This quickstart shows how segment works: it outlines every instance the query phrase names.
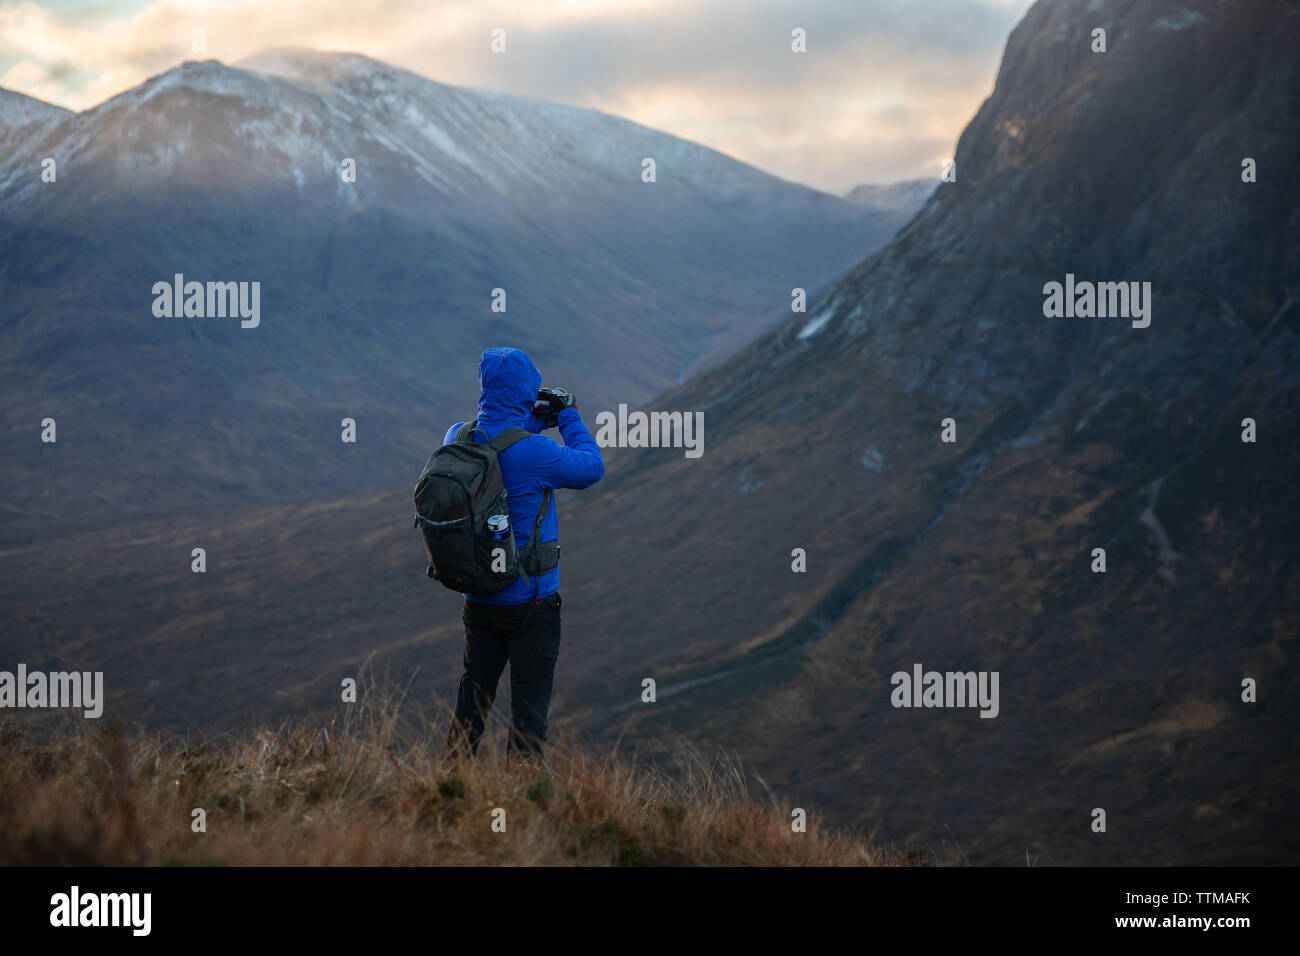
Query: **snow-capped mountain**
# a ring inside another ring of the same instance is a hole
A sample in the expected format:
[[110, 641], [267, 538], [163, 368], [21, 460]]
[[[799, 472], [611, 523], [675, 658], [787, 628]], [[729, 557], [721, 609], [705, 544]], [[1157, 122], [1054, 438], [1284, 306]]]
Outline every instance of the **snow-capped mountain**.
[[[22, 470], [16, 499], [50, 493], [29, 442], [32, 421], [52, 416], [80, 430], [79, 453], [125, 487], [109, 496], [117, 503], [172, 499], [195, 492], [240, 495], [401, 479], [441, 436], [440, 426], [473, 410], [480, 348], [508, 342], [530, 350], [549, 381], [567, 384], [593, 409], [643, 399], [765, 331], [789, 312], [793, 288], [814, 296], [900, 226], [906, 214], [863, 207], [771, 176], [710, 149], [602, 113], [450, 86], [356, 55], [275, 49], [233, 68], [214, 61], [188, 62], [80, 114], [66, 114], [13, 141], [0, 157], [0, 375], [4, 385], [3, 442]], [[151, 289], [179, 274], [187, 281], [260, 283], [261, 321], [255, 330], [223, 318], [158, 318]], [[337, 432], [342, 417], [356, 417], [361, 438], [354, 453], [340, 453]], [[44, 157], [57, 161], [57, 181], [41, 180]]]

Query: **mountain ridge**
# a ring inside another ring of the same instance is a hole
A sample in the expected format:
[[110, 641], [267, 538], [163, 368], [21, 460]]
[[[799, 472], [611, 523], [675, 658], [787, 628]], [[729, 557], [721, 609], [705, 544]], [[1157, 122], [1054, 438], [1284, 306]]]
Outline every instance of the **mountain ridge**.
[[45, 123], [56, 121], [66, 115], [73, 115], [71, 111], [35, 97], [2, 87], [0, 87], [0, 129], [16, 129], [34, 122]]
[[[507, 339], [530, 350], [551, 381], [578, 382], [592, 405], [641, 400], [737, 347], [778, 319], [796, 285], [814, 293], [894, 232], [905, 216], [894, 210], [868, 210], [774, 177], [701, 146], [603, 114], [447, 86], [372, 60], [299, 53], [316, 71], [312, 86], [212, 61], [189, 61], [85, 111], [37, 128], [0, 162], [0, 256], [4, 261], [0, 362], [8, 383], [0, 437], [20, 494], [4, 507], [12, 522], [59, 519], [61, 490], [38, 478], [45, 449], [31, 443], [31, 423], [49, 417], [75, 423], [82, 440], [66, 451], [113, 483], [96, 511], [135, 513], [182, 506], [188, 498], [269, 500], [289, 487], [308, 492], [380, 486], [401, 478], [400, 462], [424, 458], [443, 421], [464, 417], [481, 349]], [[154, 317], [150, 289], [178, 273], [197, 281], [260, 281], [268, 319], [251, 332], [229, 322]], [[364, 452], [337, 455], [338, 424], [345, 415], [363, 423]], [[58, 159], [56, 184], [35, 175], [41, 156]], [[642, 158], [659, 157], [656, 182], [641, 181]], [[345, 182], [340, 165], [356, 160], [356, 182]], [[494, 288], [506, 291], [505, 312], [493, 311]], [[149, 466], [128, 444], [149, 448]], [[142, 486], [153, 500], [130, 504]]]

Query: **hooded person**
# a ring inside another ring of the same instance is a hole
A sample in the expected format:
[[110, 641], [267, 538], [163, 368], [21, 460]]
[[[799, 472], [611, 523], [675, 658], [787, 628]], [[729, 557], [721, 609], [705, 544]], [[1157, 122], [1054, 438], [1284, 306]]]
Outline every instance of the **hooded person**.
[[[449, 752], [475, 754], [506, 663], [510, 665], [511, 695], [510, 752], [540, 756], [547, 732], [547, 721], [561, 631], [558, 557], [555, 567], [544, 573], [519, 577], [503, 590], [488, 594], [466, 594], [462, 616], [465, 632], [463, 667], [448, 744]], [[526, 545], [548, 489], [586, 489], [605, 474], [599, 447], [581, 419], [575, 402], [559, 410], [554, 419], [564, 442], [563, 446], [540, 434], [549, 424], [534, 411], [543, 377], [529, 357], [517, 348], [497, 347], [484, 350], [479, 365], [480, 395], [474, 441], [487, 442], [508, 428], [519, 427], [534, 434], [505, 448], [498, 457], [506, 489], [510, 525], [518, 548]], [[544, 547], [558, 542], [557, 506], [552, 494], [541, 525], [540, 540]], [[465, 422], [457, 422], [447, 432], [443, 444], [453, 443]]]

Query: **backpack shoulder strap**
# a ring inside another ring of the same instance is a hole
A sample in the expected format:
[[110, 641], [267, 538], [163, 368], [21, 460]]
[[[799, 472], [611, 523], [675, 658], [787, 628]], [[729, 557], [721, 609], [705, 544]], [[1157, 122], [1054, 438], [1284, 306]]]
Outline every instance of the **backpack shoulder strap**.
[[548, 511], [552, 495], [552, 488], [546, 488], [543, 497], [542, 502], [536, 517], [531, 535], [524, 550], [536, 555], [540, 542], [541, 529]]
[[[535, 556], [539, 546], [541, 529], [548, 511], [553, 489], [547, 488], [544, 493], [542, 502], [536, 517], [532, 532], [526, 545], [521, 548], [517, 567], [519, 574], [527, 584], [531, 587], [531, 580], [525, 569], [525, 554]], [[540, 590], [540, 580], [536, 588]], [[528, 613], [531, 613], [531, 607]]]
[[504, 430], [494, 438], [487, 443], [499, 454], [511, 446], [529, 437], [533, 437], [533, 433], [518, 427], [512, 427]]
[[457, 433], [454, 440], [456, 442], [472, 443], [473, 439], [473, 433], [478, 430], [477, 425], [477, 419], [464, 423]]

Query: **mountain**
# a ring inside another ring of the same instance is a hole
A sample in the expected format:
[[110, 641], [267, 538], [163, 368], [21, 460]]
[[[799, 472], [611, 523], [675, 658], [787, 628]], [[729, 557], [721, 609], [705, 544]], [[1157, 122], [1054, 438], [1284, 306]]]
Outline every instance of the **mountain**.
[[[92, 109], [36, 128], [0, 161], [0, 367], [5, 399], [0, 424], [7, 527], [106, 521], [226, 501], [269, 499], [407, 481], [450, 422], [472, 411], [477, 395], [476, 362], [482, 347], [508, 342], [528, 348], [552, 383], [567, 383], [590, 406], [640, 400], [679, 382], [693, 368], [734, 350], [787, 315], [795, 286], [816, 294], [896, 230], [900, 217], [785, 182], [714, 151], [598, 112], [447, 86], [357, 55], [277, 49], [234, 68], [212, 61], [186, 63]], [[257, 327], [229, 318], [159, 317], [154, 287], [178, 275], [199, 283], [238, 282], [261, 284]], [[39, 422], [55, 419], [58, 444], [41, 445]], [[339, 441], [344, 417], [357, 421], [356, 446]], [[57, 161], [57, 182], [41, 182], [41, 158]], [[655, 160], [655, 182], [642, 181], [643, 159]], [[493, 311], [494, 289], [505, 290], [505, 311]], [[356, 182], [343, 181], [346, 159], [355, 160]], [[98, 475], [89, 491], [78, 475]]]
[[910, 217], [933, 194], [938, 183], [937, 177], [884, 184], [860, 184], [845, 194], [844, 198], [850, 201], [878, 209], [889, 209]]

